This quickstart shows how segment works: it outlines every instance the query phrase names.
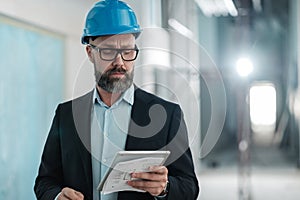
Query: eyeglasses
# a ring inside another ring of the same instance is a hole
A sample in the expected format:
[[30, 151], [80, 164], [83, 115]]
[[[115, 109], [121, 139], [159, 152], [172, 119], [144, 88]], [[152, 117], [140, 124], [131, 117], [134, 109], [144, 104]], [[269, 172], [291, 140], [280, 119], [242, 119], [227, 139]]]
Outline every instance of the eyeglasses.
[[105, 61], [111, 61], [115, 60], [118, 54], [120, 54], [123, 60], [126, 61], [132, 61], [136, 59], [138, 54], [139, 50], [135, 44], [135, 48], [118, 49], [112, 48], [100, 48], [92, 44], [89, 44], [87, 45], [98, 51], [101, 59]]

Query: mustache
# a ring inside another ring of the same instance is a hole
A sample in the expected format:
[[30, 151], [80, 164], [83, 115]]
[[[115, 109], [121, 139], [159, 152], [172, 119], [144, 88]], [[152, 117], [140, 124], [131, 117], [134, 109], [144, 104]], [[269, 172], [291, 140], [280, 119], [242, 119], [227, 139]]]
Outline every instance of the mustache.
[[120, 68], [114, 68], [107, 71], [106, 74], [109, 75], [117, 72], [118, 73], [127, 73], [127, 70], [119, 67]]

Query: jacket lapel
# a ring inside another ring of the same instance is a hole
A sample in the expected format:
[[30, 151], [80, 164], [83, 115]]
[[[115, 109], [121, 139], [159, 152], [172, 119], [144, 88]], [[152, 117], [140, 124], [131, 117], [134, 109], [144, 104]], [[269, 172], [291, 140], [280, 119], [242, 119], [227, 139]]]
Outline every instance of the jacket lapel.
[[143, 141], [145, 141], [145, 138], [141, 140], [140, 130], [141, 129], [137, 127], [143, 127], [141, 126], [147, 125], [148, 116], [146, 113], [148, 112], [147, 109], [148, 102], [149, 100], [143, 91], [137, 88], [135, 88], [134, 102], [131, 113], [131, 119], [129, 125], [128, 134], [126, 142], [125, 150], [141, 150], [138, 144], [139, 144]]
[[76, 99], [72, 102], [72, 110], [75, 128], [78, 135], [78, 136], [75, 143], [81, 158], [86, 179], [87, 183], [87, 187], [85, 187], [90, 189], [90, 193], [92, 196], [92, 177], [91, 154], [91, 114], [93, 99], [92, 101], [93, 93], [94, 92], [89, 92], [89, 93], [80, 98]]

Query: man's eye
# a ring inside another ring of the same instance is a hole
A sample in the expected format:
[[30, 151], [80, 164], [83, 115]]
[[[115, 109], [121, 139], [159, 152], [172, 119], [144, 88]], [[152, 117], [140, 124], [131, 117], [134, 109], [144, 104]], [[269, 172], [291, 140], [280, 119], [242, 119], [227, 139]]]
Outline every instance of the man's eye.
[[114, 54], [116, 52], [113, 50], [102, 50], [102, 53], [105, 54]]
[[133, 52], [133, 50], [125, 50], [121, 52], [125, 55], [134, 53]]

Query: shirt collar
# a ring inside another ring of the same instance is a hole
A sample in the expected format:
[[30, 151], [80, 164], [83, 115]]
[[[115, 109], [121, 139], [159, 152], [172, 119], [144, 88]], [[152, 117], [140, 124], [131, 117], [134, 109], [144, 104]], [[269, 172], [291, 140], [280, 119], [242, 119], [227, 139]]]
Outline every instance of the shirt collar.
[[[121, 96], [115, 104], [117, 105], [123, 100], [132, 106], [134, 102], [134, 88], [133, 83]], [[96, 102], [100, 104], [102, 106], [106, 106], [102, 100], [101, 99], [97, 91], [97, 89], [95, 86], [93, 93], [93, 99], [95, 100], [94, 103]]]
[[127, 89], [123, 95], [123, 99], [132, 106], [134, 102], [134, 87], [132, 83], [131, 86]]

